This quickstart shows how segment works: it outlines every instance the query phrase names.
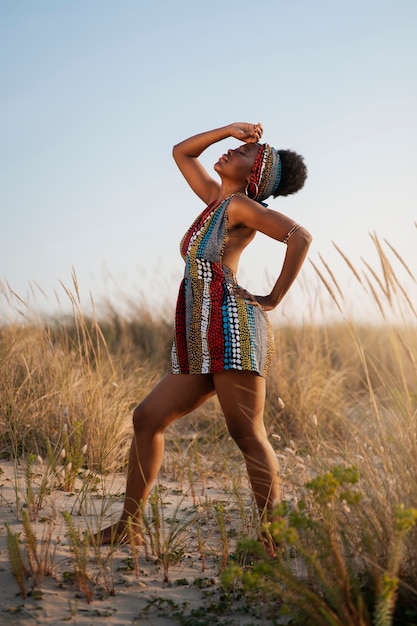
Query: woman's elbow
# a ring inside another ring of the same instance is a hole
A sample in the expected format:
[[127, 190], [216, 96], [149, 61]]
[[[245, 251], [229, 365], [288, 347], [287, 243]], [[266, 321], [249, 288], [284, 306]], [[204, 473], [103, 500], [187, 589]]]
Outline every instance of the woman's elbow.
[[313, 238], [311, 234], [306, 228], [302, 227], [300, 227], [296, 232], [295, 234], [299, 244], [306, 248], [308, 248], [309, 247], [311, 243]]
[[172, 151], [172, 155], [175, 161], [177, 161], [177, 159], [179, 151], [179, 144], [177, 144], [173, 146]]

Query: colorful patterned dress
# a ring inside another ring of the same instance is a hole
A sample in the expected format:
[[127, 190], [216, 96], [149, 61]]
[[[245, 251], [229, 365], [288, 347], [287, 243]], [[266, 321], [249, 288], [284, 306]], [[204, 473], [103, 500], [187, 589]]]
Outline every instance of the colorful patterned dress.
[[184, 277], [179, 288], [175, 320], [175, 334], [171, 356], [171, 373], [200, 374], [216, 373], [231, 369], [252, 371], [266, 377], [274, 351], [273, 331], [267, 315], [260, 307], [249, 304], [234, 295], [234, 289], [237, 285], [235, 275], [222, 263], [228, 226], [227, 219], [227, 208], [232, 195], [217, 205], [213, 202], [199, 215], [182, 239], [180, 248], [185, 264]]

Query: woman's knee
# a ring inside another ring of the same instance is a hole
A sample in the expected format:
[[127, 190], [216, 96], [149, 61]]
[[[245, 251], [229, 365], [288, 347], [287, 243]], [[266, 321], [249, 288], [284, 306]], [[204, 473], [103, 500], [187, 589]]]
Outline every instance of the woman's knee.
[[151, 407], [148, 407], [148, 403], [145, 400], [135, 407], [132, 418], [134, 431], [136, 435], [143, 435], [147, 434], [154, 435], [163, 432], [170, 422], [170, 416], [167, 416]]
[[150, 416], [147, 411], [144, 403], [143, 402], [136, 406], [133, 412], [132, 418], [133, 426], [135, 434], [139, 434], [149, 429], [151, 422]]

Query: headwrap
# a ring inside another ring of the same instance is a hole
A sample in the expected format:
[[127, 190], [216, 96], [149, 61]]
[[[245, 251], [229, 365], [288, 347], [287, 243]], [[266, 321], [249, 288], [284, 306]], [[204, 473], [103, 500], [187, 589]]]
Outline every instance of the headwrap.
[[281, 165], [280, 156], [277, 150], [268, 144], [261, 144], [256, 157], [252, 170], [250, 180], [246, 188], [246, 194], [252, 199], [256, 201], [261, 202], [276, 192], [281, 178]]

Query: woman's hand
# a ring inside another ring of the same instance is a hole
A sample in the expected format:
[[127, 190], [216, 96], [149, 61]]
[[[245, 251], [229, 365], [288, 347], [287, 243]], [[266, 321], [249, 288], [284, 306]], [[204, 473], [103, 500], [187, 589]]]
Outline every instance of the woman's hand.
[[196, 194], [207, 204], [217, 198], [220, 187], [219, 182], [211, 177], [198, 159], [202, 152], [215, 143], [228, 138], [232, 137], [242, 142], [249, 143], [257, 143], [260, 139], [263, 133], [262, 125], [239, 122], [230, 124], [214, 130], [204, 132], [193, 136], [175, 145], [173, 149], [173, 155], [176, 162], [185, 179]]
[[267, 311], [274, 310], [275, 306], [272, 302], [270, 296], [255, 296], [245, 289], [241, 287], [236, 287], [233, 289], [233, 293], [236, 297], [244, 299], [247, 304], [260, 307], [262, 310]]
[[240, 141], [247, 143], [257, 143], [261, 138], [263, 134], [263, 129], [260, 123], [255, 124], [239, 122], [240, 123], [234, 123], [229, 125], [230, 135]]

